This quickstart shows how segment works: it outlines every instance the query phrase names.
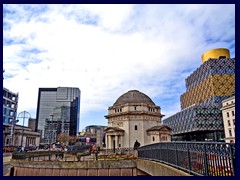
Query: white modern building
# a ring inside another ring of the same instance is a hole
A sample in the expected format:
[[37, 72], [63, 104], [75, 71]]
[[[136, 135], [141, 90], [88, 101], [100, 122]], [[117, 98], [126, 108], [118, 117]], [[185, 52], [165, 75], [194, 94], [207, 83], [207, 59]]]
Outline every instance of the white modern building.
[[222, 109], [221, 107], [223, 118], [224, 126], [225, 138], [225, 142], [230, 142], [235, 143], [235, 95], [231, 97], [222, 101]]

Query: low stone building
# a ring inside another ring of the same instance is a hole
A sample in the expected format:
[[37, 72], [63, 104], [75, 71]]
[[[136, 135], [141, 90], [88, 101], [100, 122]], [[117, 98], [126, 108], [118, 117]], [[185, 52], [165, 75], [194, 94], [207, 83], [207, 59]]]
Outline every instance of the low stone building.
[[112, 106], [108, 108], [108, 113], [105, 117], [108, 121], [108, 126], [105, 130], [106, 134], [105, 140], [106, 144], [106, 148], [129, 148], [133, 147], [137, 139], [141, 146], [154, 143], [171, 141], [171, 134], [172, 130], [167, 126], [162, 125], [161, 119], [164, 115], [161, 114], [161, 108], [154, 103], [147, 95], [137, 90], [130, 90], [119, 97], [116, 101]]
[[[22, 146], [37, 146], [38, 148], [40, 141], [40, 133], [38, 132], [33, 131], [30, 127], [28, 127], [20, 125], [15, 125], [12, 127], [9, 125], [3, 125], [3, 132], [4, 136], [3, 143], [4, 146], [13, 146], [17, 147]], [[12, 133], [13, 131], [13, 138], [11, 138], [11, 128], [13, 128]]]

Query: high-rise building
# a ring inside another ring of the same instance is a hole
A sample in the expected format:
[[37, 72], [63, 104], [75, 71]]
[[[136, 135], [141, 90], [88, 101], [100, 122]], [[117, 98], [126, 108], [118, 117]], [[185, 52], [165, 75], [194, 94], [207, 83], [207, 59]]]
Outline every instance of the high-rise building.
[[3, 87], [3, 145], [12, 145], [13, 131], [13, 124], [11, 123], [16, 123], [17, 110], [18, 106], [18, 93], [11, 92], [11, 91]]
[[17, 115], [18, 99], [18, 93], [11, 92], [11, 91], [3, 87], [3, 123], [6, 124], [10, 124], [11, 121], [15, 120]]
[[41, 136], [41, 143], [52, 143], [56, 141], [57, 134], [64, 133], [71, 136], [77, 134], [79, 128], [80, 118], [80, 92], [79, 88], [65, 87], [59, 87], [57, 88], [39, 88], [36, 121], [36, 125], [35, 130], [40, 130]]
[[193, 72], [190, 76], [186, 78], [186, 92], [182, 94], [180, 98], [181, 102], [181, 106], [182, 110], [174, 115], [163, 120], [163, 124], [167, 125], [173, 129], [173, 140], [178, 140], [215, 141], [220, 141], [224, 139], [224, 129], [221, 108], [223, 100], [230, 97], [235, 91], [235, 58], [230, 58], [230, 54], [228, 49], [222, 48], [217, 49], [209, 50], [202, 55], [202, 65]]

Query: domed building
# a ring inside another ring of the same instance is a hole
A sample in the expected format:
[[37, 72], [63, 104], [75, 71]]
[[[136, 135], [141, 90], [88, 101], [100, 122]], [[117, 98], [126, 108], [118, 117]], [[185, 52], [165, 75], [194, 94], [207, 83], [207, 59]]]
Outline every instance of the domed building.
[[106, 147], [110, 149], [115, 148], [129, 148], [133, 147], [137, 139], [141, 146], [154, 143], [162, 142], [171, 141], [171, 134], [172, 130], [167, 126], [161, 125], [161, 119], [164, 115], [161, 114], [161, 108], [154, 103], [147, 95], [137, 90], [130, 90], [119, 97], [116, 101], [112, 106], [108, 108], [108, 113], [105, 117], [108, 121], [108, 127], [105, 129], [106, 135], [105, 139]]

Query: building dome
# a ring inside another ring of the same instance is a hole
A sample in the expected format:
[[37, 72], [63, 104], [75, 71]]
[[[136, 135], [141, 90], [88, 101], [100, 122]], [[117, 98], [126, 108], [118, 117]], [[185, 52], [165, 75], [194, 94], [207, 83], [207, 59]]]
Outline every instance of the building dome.
[[114, 104], [114, 106], [119, 105], [123, 105], [127, 103], [145, 103], [149, 105], [155, 105], [155, 104], [147, 95], [143, 93], [138, 91], [139, 90], [130, 90], [119, 97]]

